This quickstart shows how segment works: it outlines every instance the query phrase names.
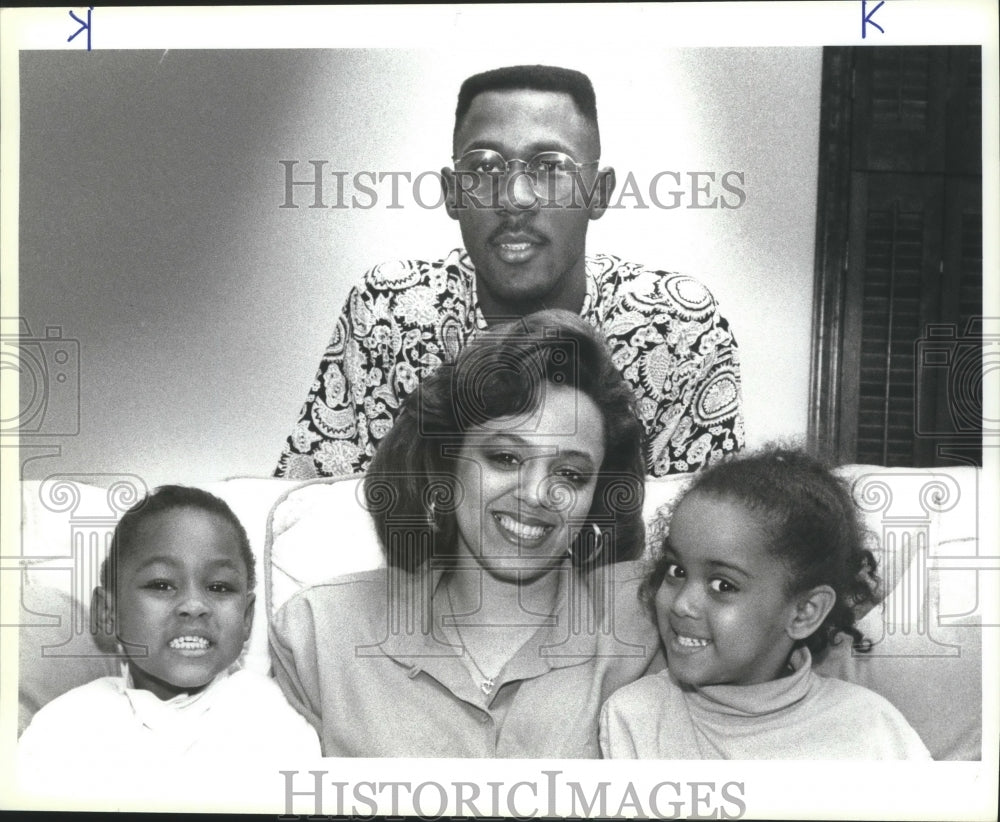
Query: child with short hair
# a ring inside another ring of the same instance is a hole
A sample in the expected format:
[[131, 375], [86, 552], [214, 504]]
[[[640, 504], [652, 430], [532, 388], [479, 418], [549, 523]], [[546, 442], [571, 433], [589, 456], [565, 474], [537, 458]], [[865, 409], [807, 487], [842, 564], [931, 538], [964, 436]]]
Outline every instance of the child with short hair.
[[723, 460], [697, 475], [673, 511], [668, 534], [641, 591], [654, 612], [668, 659], [668, 670], [641, 679], [615, 692], [603, 706], [599, 727], [604, 757], [649, 759], [930, 759], [927, 748], [899, 711], [883, 698], [862, 686], [814, 674], [811, 660], [844, 633], [850, 636], [856, 649], [867, 651], [871, 646], [854, 626], [857, 609], [876, 604], [875, 558], [864, 546], [864, 536], [849, 490], [819, 462], [800, 451], [773, 448], [762, 453]]
[[308, 758], [321, 755], [316, 731], [290, 706], [274, 680], [235, 666], [250, 635], [255, 599], [254, 561], [246, 531], [226, 502], [200, 489], [167, 484], [127, 511], [116, 527], [92, 605], [98, 619], [115, 638], [124, 660], [122, 676], [102, 678], [71, 690], [41, 708], [23, 734], [18, 749], [20, 774], [28, 778], [58, 774], [100, 771], [109, 776], [117, 766], [144, 768], [151, 764], [169, 765], [188, 755], [199, 760], [250, 762], [278, 757]]

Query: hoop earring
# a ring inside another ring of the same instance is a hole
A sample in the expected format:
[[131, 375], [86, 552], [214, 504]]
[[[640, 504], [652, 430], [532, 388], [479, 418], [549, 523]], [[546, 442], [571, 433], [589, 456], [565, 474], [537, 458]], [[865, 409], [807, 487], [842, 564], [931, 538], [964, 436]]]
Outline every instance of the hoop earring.
[[436, 533], [440, 531], [440, 526], [437, 520], [435, 506], [435, 502], [432, 500], [426, 508], [426, 520], [428, 525], [432, 532]]
[[[605, 534], [602, 530], [596, 523], [592, 523], [592, 527], [595, 540], [595, 548], [591, 555], [586, 558], [584, 562], [592, 562], [597, 560], [603, 551]], [[572, 542], [567, 550], [567, 555], [572, 559], [574, 556]]]
[[605, 535], [601, 528], [595, 523], [591, 523], [595, 538], [595, 549], [592, 555], [589, 559], [591, 561], [596, 561], [603, 551], [604, 547]]

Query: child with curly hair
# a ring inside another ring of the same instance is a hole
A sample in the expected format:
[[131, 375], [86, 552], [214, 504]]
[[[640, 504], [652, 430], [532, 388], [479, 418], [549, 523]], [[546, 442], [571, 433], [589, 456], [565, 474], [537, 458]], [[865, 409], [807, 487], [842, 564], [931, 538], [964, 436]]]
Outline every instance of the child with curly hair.
[[846, 633], [857, 650], [868, 651], [871, 645], [854, 626], [857, 612], [876, 603], [875, 557], [864, 546], [864, 537], [849, 490], [822, 464], [801, 451], [773, 448], [761, 453], [719, 462], [695, 478], [673, 511], [668, 535], [641, 590], [646, 603], [653, 609], [668, 659], [668, 669], [618, 690], [602, 706], [600, 734], [605, 758], [666, 759], [930, 759], [927, 748], [899, 711], [882, 697], [858, 685], [814, 674], [811, 660]]

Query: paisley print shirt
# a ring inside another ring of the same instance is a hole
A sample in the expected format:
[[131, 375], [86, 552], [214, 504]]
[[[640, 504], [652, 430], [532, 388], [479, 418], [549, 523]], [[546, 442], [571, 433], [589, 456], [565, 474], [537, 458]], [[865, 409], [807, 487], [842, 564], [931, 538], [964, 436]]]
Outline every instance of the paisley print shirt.
[[[286, 442], [274, 475], [299, 479], [364, 472], [380, 440], [391, 427], [401, 403], [428, 373], [449, 360], [488, 325], [478, 305], [474, 265], [465, 251], [457, 248], [441, 261], [393, 261], [376, 266], [350, 292], [294, 430]], [[646, 468], [653, 475], [690, 472], [744, 444], [738, 347], [708, 288], [689, 276], [652, 269], [600, 253], [586, 258], [587, 292], [580, 315], [603, 333], [615, 362], [635, 391], [638, 412], [646, 432]]]

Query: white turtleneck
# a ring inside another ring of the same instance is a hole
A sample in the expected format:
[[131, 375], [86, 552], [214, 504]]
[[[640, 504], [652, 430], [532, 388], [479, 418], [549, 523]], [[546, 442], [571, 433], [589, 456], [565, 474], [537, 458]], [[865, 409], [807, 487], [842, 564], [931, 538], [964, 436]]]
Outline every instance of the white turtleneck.
[[838, 759], [861, 760], [896, 759], [931, 759], [925, 745], [900, 712], [881, 696], [859, 685], [815, 674], [808, 648], [797, 649], [790, 658], [792, 675], [756, 685], [715, 685], [696, 688], [681, 687], [666, 670], [643, 678], [617, 691], [606, 701], [601, 713], [600, 742], [605, 758], [660, 759]]

